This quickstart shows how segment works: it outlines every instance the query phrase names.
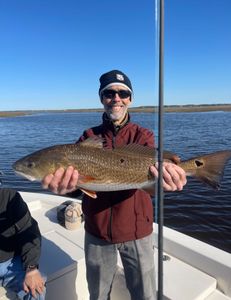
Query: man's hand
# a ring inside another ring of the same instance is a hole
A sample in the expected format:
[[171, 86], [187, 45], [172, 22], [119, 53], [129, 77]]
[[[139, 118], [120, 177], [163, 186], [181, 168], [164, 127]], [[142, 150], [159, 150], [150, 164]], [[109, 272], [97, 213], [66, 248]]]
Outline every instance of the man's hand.
[[66, 171], [62, 168], [57, 169], [55, 173], [53, 174], [49, 174], [43, 178], [42, 183], [42, 187], [45, 189], [49, 189], [54, 193], [63, 195], [67, 193], [70, 193], [77, 189], [77, 184], [79, 175], [77, 170], [76, 170], [71, 166], [69, 166], [66, 170]]
[[[163, 162], [163, 189], [166, 191], [176, 191], [176, 190], [180, 191], [184, 188], [183, 187], [187, 182], [185, 171], [182, 168], [175, 164], [170, 162]], [[150, 169], [151, 173], [157, 178], [158, 178], [158, 163], [156, 163], [155, 166], [151, 166]]]
[[40, 294], [41, 294], [44, 292], [45, 288], [45, 284], [44, 280], [41, 275], [38, 269], [33, 269], [35, 270], [28, 271], [26, 272], [23, 284], [23, 288], [26, 293], [28, 293], [30, 292], [34, 298], [37, 298], [37, 293]]

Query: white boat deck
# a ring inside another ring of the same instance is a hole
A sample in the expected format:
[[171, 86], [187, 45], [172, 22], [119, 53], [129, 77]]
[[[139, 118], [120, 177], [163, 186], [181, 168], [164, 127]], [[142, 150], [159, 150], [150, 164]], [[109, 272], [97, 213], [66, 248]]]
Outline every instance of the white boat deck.
[[[164, 262], [164, 299], [167, 300], [231, 300], [231, 254], [225, 252], [172, 230], [165, 227], [164, 232], [164, 249], [169, 259]], [[85, 300], [89, 299], [85, 274], [84, 249], [83, 251], [84, 235], [83, 223], [80, 229], [72, 231], [66, 229], [58, 224], [56, 216], [56, 207], [68, 199], [65, 197], [55, 196], [46, 194], [26, 193], [22, 192], [23, 199], [27, 202], [33, 216], [38, 222], [43, 237], [42, 252], [40, 264], [40, 270], [47, 275], [47, 290], [46, 299], [49, 300]], [[112, 300], [125, 300], [130, 299], [125, 283], [122, 266], [119, 259], [117, 273], [113, 284], [112, 295]], [[0, 290], [0, 300], [8, 299], [4, 294], [4, 290]], [[154, 254], [157, 267], [157, 249]], [[155, 244], [157, 238], [154, 233], [154, 238]]]

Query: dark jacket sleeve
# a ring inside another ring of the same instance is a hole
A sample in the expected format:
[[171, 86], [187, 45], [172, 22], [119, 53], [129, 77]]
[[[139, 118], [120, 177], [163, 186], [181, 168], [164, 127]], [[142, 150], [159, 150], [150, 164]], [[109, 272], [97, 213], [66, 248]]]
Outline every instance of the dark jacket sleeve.
[[19, 193], [16, 191], [10, 202], [8, 207], [9, 213], [14, 221], [15, 232], [15, 236], [18, 249], [18, 254], [21, 255], [23, 266], [26, 269], [28, 265], [34, 265], [38, 264], [41, 252], [41, 236], [37, 222], [33, 219], [31, 215], [27, 205], [24, 201]]

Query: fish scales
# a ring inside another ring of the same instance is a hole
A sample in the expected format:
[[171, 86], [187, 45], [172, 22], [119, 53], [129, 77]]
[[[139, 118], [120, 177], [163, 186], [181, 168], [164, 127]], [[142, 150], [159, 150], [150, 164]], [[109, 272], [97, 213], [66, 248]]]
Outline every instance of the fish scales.
[[[155, 164], [156, 160], [155, 158], [157, 153], [156, 149], [135, 144], [131, 144], [111, 149], [103, 148], [103, 140], [99, 138], [90, 138], [77, 144], [72, 144], [58, 145], [42, 149], [20, 159], [13, 164], [13, 168], [17, 174], [25, 177], [30, 180], [41, 180], [48, 174], [53, 173], [60, 167], [66, 168], [71, 165], [79, 171], [79, 178], [77, 188], [89, 193], [94, 196], [95, 192], [100, 191], [112, 191], [132, 189], [142, 189], [153, 195], [154, 191], [154, 187], [155, 179], [149, 169], [151, 165]], [[178, 165], [185, 170], [187, 176], [192, 176], [209, 185], [215, 188], [219, 188], [225, 165], [231, 157], [231, 150], [224, 150], [193, 158], [181, 162], [177, 155], [168, 151], [164, 151], [164, 161], [170, 161]]]
[[148, 167], [153, 164], [154, 160], [151, 158], [149, 158], [144, 161], [139, 159], [139, 154], [134, 155], [122, 155], [113, 150], [95, 149], [89, 149], [87, 152], [80, 148], [76, 147], [70, 159], [73, 163], [72, 165], [76, 167], [80, 173], [93, 177], [95, 183], [112, 184], [116, 184], [123, 183], [125, 178], [126, 178], [128, 182], [140, 183], [148, 180]]

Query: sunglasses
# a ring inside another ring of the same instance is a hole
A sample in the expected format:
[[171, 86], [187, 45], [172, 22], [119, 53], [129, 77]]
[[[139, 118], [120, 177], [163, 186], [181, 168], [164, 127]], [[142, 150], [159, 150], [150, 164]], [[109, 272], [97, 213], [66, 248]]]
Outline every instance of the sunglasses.
[[101, 95], [105, 97], [106, 98], [110, 99], [114, 98], [117, 93], [118, 95], [121, 99], [125, 99], [126, 98], [131, 97], [131, 92], [127, 90], [118, 90], [118, 91], [110, 89], [107, 89], [103, 91]]

